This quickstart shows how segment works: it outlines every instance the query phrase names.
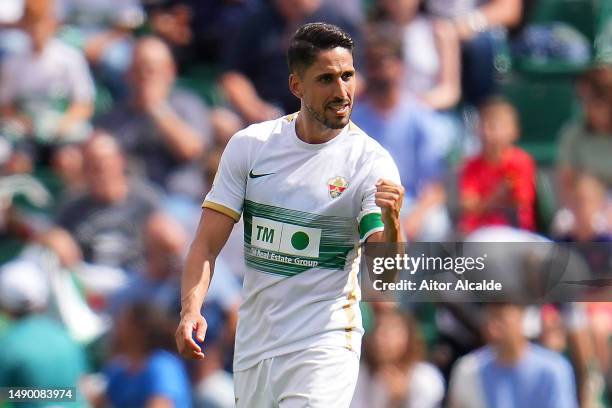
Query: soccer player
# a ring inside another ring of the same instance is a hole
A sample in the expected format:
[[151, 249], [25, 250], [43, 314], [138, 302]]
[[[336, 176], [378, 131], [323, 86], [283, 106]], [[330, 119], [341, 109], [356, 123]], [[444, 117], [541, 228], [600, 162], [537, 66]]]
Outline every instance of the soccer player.
[[182, 313], [176, 336], [178, 349], [185, 358], [204, 359], [200, 343], [204, 341], [206, 323], [200, 312], [213, 272], [215, 259], [241, 214], [244, 218], [244, 245], [246, 270], [235, 345], [234, 378], [237, 407], [349, 407], [358, 374], [360, 346], [363, 331], [358, 303], [360, 296], [358, 277], [361, 243], [368, 241], [396, 243], [401, 240], [399, 215], [404, 193], [395, 164], [387, 151], [350, 122], [355, 86], [352, 39], [337, 26], [321, 23], [303, 25], [291, 40], [288, 52], [290, 90], [302, 101], [300, 111], [286, 117], [249, 126], [232, 137], [223, 154], [215, 181], [203, 204], [202, 218], [188, 256], [182, 283]]

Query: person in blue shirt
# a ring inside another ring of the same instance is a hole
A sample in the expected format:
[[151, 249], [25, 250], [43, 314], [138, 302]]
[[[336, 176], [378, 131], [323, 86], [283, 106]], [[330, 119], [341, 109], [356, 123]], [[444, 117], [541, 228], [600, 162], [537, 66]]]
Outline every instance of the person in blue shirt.
[[558, 353], [529, 342], [523, 333], [524, 307], [516, 304], [498, 303], [486, 306], [485, 331], [487, 345], [463, 357], [456, 363], [451, 376], [449, 392], [449, 408], [482, 408], [486, 407], [507, 408], [536, 407], [541, 408], [577, 408], [576, 385], [572, 368], [568, 361]]
[[354, 108], [352, 119], [358, 127], [370, 135], [389, 151], [397, 164], [405, 191], [402, 225], [409, 240], [439, 241], [444, 239], [451, 231], [451, 225], [446, 206], [446, 194], [444, 183], [448, 170], [446, 159], [453, 144], [455, 129], [448, 118], [432, 110], [405, 92], [402, 84], [405, 68], [402, 56], [401, 36], [391, 26], [375, 25], [370, 28], [365, 38], [365, 62], [367, 86], [363, 98]]
[[181, 360], [172, 352], [173, 346], [172, 326], [167, 319], [167, 315], [152, 305], [145, 303], [134, 303], [126, 306], [120, 313], [116, 324], [115, 339], [118, 355], [105, 367], [104, 374], [108, 382], [105, 398], [110, 405], [116, 407], [165, 407], [184, 408], [191, 407], [191, 389], [187, 372]]

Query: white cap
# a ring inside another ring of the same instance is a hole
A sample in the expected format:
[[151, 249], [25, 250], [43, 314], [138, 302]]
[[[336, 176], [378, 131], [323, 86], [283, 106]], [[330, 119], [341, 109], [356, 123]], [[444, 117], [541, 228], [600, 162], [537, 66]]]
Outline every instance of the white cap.
[[45, 307], [49, 296], [49, 284], [47, 276], [35, 262], [19, 259], [4, 265], [0, 270], [0, 306], [8, 311], [17, 312], [26, 312]]

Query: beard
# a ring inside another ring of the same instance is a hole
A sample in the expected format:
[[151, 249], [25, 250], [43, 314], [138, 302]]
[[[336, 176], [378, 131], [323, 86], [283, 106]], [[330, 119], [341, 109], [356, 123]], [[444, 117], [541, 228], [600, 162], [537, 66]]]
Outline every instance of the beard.
[[305, 110], [310, 117], [314, 119], [322, 125], [327, 128], [332, 129], [342, 129], [349, 123], [352, 112], [352, 104], [349, 108], [349, 111], [347, 115], [339, 118], [334, 116], [331, 118], [326, 115], [327, 108], [324, 108], [322, 112], [315, 110], [310, 104], [304, 103]]

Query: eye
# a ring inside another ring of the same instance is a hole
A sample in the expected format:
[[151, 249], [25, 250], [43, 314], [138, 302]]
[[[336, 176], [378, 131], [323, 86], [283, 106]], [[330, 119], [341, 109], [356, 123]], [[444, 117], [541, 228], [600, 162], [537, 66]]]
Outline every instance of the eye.
[[345, 72], [342, 76], [343, 81], [347, 81], [354, 76], [354, 73], [352, 72]]
[[329, 83], [333, 80], [332, 75], [326, 74], [327, 75], [322, 75], [319, 79], [320, 82], [323, 83]]

